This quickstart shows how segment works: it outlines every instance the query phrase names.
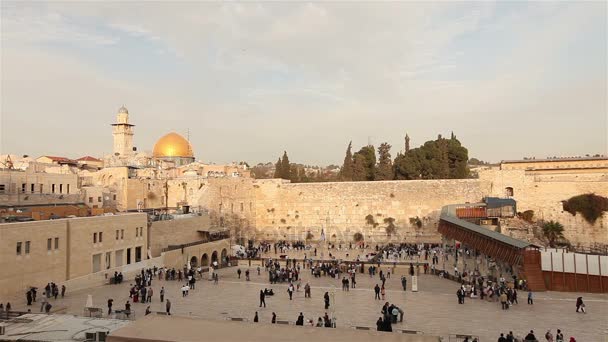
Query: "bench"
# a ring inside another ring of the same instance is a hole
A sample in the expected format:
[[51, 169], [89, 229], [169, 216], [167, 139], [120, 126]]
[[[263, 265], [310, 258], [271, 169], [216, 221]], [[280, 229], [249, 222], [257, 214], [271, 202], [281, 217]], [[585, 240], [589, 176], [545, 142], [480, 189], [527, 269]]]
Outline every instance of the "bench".
[[373, 330], [369, 327], [361, 326], [355, 326], [354, 328], [357, 330]]
[[279, 320], [277, 320], [276, 323], [279, 324], [289, 325], [290, 323], [289, 321]]

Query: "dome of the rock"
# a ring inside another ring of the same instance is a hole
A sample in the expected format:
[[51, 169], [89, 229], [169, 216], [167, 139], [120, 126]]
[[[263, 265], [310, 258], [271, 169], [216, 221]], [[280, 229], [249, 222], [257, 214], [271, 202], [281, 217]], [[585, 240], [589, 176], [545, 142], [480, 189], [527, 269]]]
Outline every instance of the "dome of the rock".
[[172, 132], [160, 138], [156, 143], [153, 150], [153, 158], [168, 161], [173, 161], [178, 165], [185, 165], [194, 161], [194, 155], [190, 144], [184, 137], [174, 132]]

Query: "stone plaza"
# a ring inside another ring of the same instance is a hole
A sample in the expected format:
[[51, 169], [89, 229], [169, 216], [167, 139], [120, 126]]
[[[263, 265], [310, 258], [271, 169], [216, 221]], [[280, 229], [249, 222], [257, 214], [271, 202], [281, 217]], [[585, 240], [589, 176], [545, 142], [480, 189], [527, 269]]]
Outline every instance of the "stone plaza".
[[[400, 329], [418, 331], [430, 336], [442, 336], [446, 340], [455, 335], [467, 335], [478, 336], [481, 341], [495, 340], [501, 332], [505, 334], [512, 330], [516, 336], [523, 337], [530, 330], [534, 330], [538, 339], [543, 337], [547, 329], [561, 329], [567, 337], [573, 336], [579, 341], [599, 341], [606, 338], [606, 318], [608, 314], [608, 296], [601, 294], [585, 294], [552, 292], [534, 293], [534, 305], [526, 305], [526, 293], [520, 290], [519, 303], [506, 310], [501, 310], [500, 303], [477, 299], [467, 299], [464, 305], [458, 305], [455, 292], [458, 288], [458, 283], [432, 275], [421, 274], [418, 278], [418, 292], [411, 292], [411, 278], [408, 274], [408, 291], [402, 291], [400, 278], [408, 272], [407, 267], [397, 267], [386, 281], [386, 300], [374, 300], [374, 285], [381, 282], [377, 276], [371, 277], [367, 274], [357, 273], [357, 287], [347, 292], [341, 290], [340, 280], [324, 276], [315, 279], [307, 268], [301, 272], [302, 287], [308, 282], [312, 289], [311, 299], [305, 299], [303, 287], [290, 302], [287, 292], [287, 284], [269, 284], [267, 272], [260, 266], [261, 275], [257, 274], [258, 260], [249, 267], [247, 261], [242, 260], [238, 266], [218, 270], [219, 280], [217, 285], [208, 280], [207, 273], [196, 282], [196, 290], [190, 290], [188, 297], [183, 297], [180, 290], [183, 282], [153, 279], [154, 296], [151, 303], [132, 303], [132, 319], [141, 319], [148, 305], [153, 312], [165, 312], [165, 303], [160, 303], [159, 294], [161, 286], [165, 287], [165, 298], [172, 302], [171, 315], [198, 317], [210, 320], [226, 320], [232, 318], [241, 318], [252, 323], [256, 310], [259, 315], [259, 324], [269, 324], [273, 311], [277, 316], [277, 320], [294, 323], [300, 312], [304, 313], [305, 321], [311, 320], [315, 322], [327, 312], [331, 316], [336, 316], [337, 329], [353, 329], [357, 327], [370, 327], [373, 331], [384, 301], [394, 303], [405, 310], [404, 322], [393, 325], [393, 331]], [[129, 297], [130, 278], [123, 283], [118, 285], [108, 285], [72, 292], [68, 289], [65, 299], [49, 300], [58, 312], [82, 315], [88, 295], [92, 295], [94, 306], [103, 310], [103, 317], [107, 317], [107, 300], [111, 297], [114, 301], [113, 310], [122, 310]], [[266, 288], [274, 290], [275, 296], [266, 297], [266, 307], [259, 308], [259, 291]], [[583, 296], [587, 305], [587, 314], [575, 313], [575, 301], [578, 296]], [[329, 310], [324, 310], [323, 297], [324, 292], [330, 292], [331, 304]], [[26, 310], [24, 300], [13, 304], [13, 310]], [[250, 270], [251, 280], [245, 281], [245, 270]], [[30, 310], [37, 312], [40, 308], [34, 303]], [[242, 271], [241, 279], [236, 275], [239, 267]], [[391, 269], [382, 265], [384, 272]]]

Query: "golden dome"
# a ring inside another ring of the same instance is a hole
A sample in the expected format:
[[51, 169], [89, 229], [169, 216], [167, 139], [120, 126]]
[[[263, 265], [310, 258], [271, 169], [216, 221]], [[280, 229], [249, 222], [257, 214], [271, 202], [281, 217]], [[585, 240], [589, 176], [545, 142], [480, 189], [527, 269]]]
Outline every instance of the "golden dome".
[[160, 138], [156, 143], [153, 150], [153, 157], [157, 158], [170, 157], [193, 157], [192, 149], [188, 141], [183, 137], [176, 133], [172, 132]]

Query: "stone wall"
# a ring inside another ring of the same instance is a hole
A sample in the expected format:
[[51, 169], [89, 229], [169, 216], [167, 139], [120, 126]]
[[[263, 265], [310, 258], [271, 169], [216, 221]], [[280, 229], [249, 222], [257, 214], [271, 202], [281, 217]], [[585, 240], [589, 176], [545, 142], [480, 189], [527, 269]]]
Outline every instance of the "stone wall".
[[528, 173], [522, 170], [509, 170], [498, 171], [494, 170], [480, 174], [480, 180], [489, 184], [492, 190], [491, 194], [495, 196], [504, 196], [505, 187], [511, 187], [513, 191], [513, 197], [517, 202], [517, 211], [534, 210], [535, 218], [539, 220], [554, 220], [563, 224], [565, 228], [564, 236], [573, 244], [589, 245], [596, 242], [608, 244], [608, 217], [606, 213], [592, 225], [585, 221], [580, 214], [574, 216], [563, 210], [562, 201], [581, 194], [594, 193], [601, 196], [608, 197], [608, 173], [554, 174], [541, 175]]
[[149, 231], [150, 250], [153, 257], [160, 256], [162, 249], [172, 245], [176, 245], [185, 244], [201, 240], [201, 234], [197, 231], [209, 229], [210, 223], [209, 215], [204, 215], [178, 219], [152, 222]]
[[[199, 205], [209, 210], [212, 218], [229, 225], [235, 222], [245, 223], [257, 232], [257, 239], [305, 239], [309, 230], [316, 240], [320, 238], [322, 227], [328, 240], [351, 241], [354, 233], [360, 232], [367, 238], [386, 239], [386, 219], [392, 218], [396, 227], [397, 240], [404, 241], [438, 241], [437, 225], [440, 208], [444, 205], [480, 201], [487, 196], [506, 197], [511, 190], [518, 205], [518, 211], [534, 210], [538, 219], [556, 220], [565, 225], [565, 236], [574, 244], [608, 243], [608, 221], [606, 214], [593, 225], [583, 220], [580, 215], [573, 216], [563, 212], [561, 201], [577, 195], [591, 192], [608, 197], [608, 174], [603, 172], [557, 173], [540, 174], [521, 170], [480, 169], [478, 179], [319, 183], [300, 183], [294, 184], [281, 180], [223, 179], [209, 182], [209, 187], [199, 200]], [[365, 218], [372, 215], [376, 227]], [[422, 228], [413, 223], [416, 218], [420, 220]]]

